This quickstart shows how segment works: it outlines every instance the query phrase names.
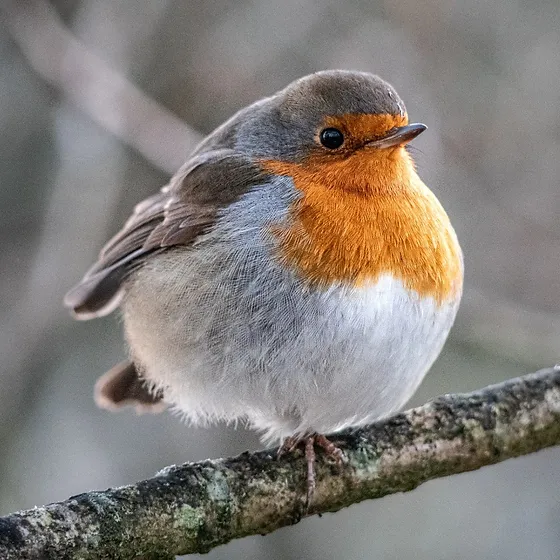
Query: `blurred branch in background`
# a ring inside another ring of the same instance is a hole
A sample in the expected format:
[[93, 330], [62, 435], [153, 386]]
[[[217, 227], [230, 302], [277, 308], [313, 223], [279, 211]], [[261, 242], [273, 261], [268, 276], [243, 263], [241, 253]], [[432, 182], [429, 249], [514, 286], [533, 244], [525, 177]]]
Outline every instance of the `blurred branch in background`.
[[68, 31], [49, 2], [38, 0], [7, 0], [0, 6], [5, 22], [13, 37], [35, 71], [50, 83], [60, 89], [81, 109], [101, 126], [135, 149], [152, 164], [169, 173], [175, 172], [202, 136], [147, 95], [90, 51]]
[[232, 458], [168, 467], [153, 478], [130, 486], [75, 496], [66, 501], [0, 518], [0, 554], [3, 559], [128, 558], [172, 559], [175, 555], [208, 551], [233, 539], [255, 534], [265, 534], [299, 521], [303, 515], [337, 511], [354, 503], [412, 489], [431, 479], [472, 470], [536, 451], [560, 443], [560, 370], [558, 366], [467, 394], [447, 395], [368, 427], [338, 437], [349, 461], [341, 470], [322, 461], [318, 465], [318, 484], [309, 512], [303, 502], [306, 480], [303, 459], [292, 456], [277, 460], [275, 451], [269, 450]]

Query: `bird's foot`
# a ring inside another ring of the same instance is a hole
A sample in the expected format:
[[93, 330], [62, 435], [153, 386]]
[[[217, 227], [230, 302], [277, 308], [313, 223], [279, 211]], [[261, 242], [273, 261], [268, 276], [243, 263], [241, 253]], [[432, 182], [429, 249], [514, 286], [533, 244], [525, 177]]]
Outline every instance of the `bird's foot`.
[[315, 467], [316, 459], [315, 446], [320, 447], [328, 458], [333, 459], [337, 465], [341, 465], [345, 460], [342, 450], [332, 442], [324, 435], [316, 433], [302, 437], [289, 436], [285, 439], [278, 451], [278, 457], [292, 452], [300, 445], [304, 446], [304, 451], [307, 467], [307, 480], [306, 509], [308, 509], [313, 498], [316, 486], [316, 472]]

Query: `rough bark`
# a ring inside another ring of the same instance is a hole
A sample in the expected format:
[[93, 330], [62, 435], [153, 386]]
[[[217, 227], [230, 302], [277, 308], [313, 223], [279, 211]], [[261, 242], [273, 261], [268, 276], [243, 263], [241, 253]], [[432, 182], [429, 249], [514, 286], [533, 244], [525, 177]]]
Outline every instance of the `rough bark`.
[[399, 414], [370, 426], [335, 436], [349, 459], [342, 469], [330, 464], [319, 455], [317, 488], [309, 512], [305, 511], [306, 478], [303, 458], [297, 454], [277, 460], [275, 450], [245, 453], [237, 457], [168, 467], [152, 478], [133, 485], [75, 496], [65, 501], [13, 514], [0, 519], [0, 559], [19, 559], [119, 558], [168, 559], [175, 555], [206, 551], [233, 539], [255, 534], [266, 534], [280, 527], [298, 522], [302, 516], [335, 511], [361, 501], [413, 489], [427, 480], [472, 470], [560, 443], [560, 370], [558, 366], [467, 394], [444, 395], [425, 405]]

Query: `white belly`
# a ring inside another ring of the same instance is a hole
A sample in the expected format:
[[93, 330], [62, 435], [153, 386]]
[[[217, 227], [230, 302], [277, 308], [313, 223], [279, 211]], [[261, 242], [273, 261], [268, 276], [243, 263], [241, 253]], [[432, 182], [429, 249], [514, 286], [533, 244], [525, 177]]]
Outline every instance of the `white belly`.
[[374, 285], [359, 289], [336, 288], [324, 293], [310, 293], [298, 283], [265, 282], [265, 288], [230, 289], [223, 270], [204, 282], [197, 274], [185, 280], [185, 292], [169, 297], [169, 288], [160, 284], [160, 297], [136, 306], [135, 290], [155, 289], [162, 275], [151, 267], [139, 274], [125, 306], [125, 325], [133, 356], [148, 378], [165, 388], [165, 398], [194, 423], [220, 419], [230, 421], [244, 418], [271, 438], [309, 431], [327, 433], [374, 420], [397, 410], [410, 398], [441, 349], [454, 319], [457, 305], [437, 306], [432, 299], [420, 299], [407, 292], [399, 282], [385, 276]]

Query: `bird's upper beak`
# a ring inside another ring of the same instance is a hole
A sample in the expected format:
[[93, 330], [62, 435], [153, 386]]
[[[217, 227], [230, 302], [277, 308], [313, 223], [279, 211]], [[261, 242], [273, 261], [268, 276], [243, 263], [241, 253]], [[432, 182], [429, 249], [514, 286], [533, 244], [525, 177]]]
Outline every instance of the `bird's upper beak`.
[[365, 145], [377, 148], [387, 148], [405, 144], [409, 142], [427, 129], [426, 125], [419, 123], [413, 123], [408, 125], [394, 128], [387, 132], [384, 136], [375, 138]]

